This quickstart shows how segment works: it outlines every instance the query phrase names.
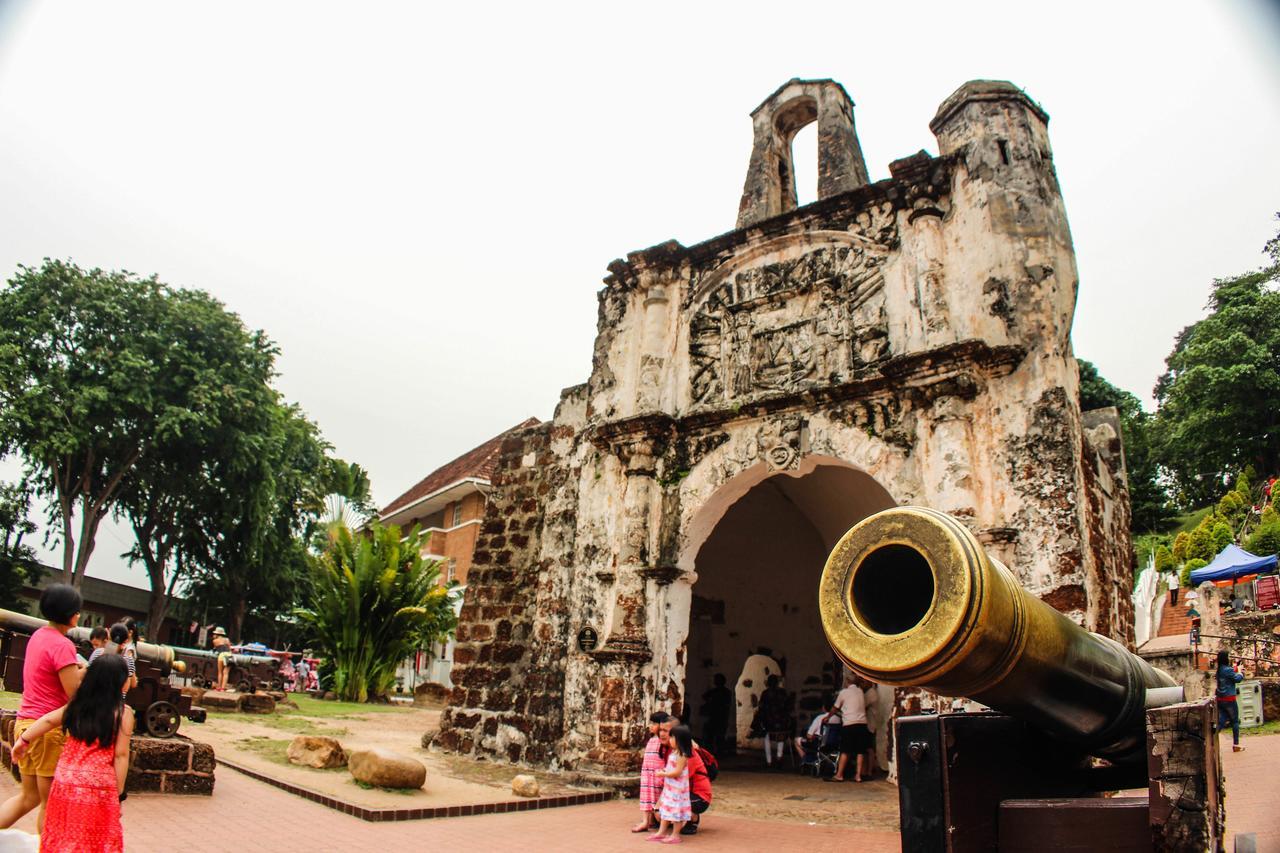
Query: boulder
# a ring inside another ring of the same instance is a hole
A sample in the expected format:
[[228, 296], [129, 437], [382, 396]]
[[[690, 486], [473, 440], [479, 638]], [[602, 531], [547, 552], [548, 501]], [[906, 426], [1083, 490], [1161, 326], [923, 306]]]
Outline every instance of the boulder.
[[379, 748], [372, 749], [352, 751], [348, 758], [348, 766], [355, 779], [366, 784], [387, 788], [420, 789], [425, 782], [427, 768], [415, 758]]
[[531, 798], [539, 796], [539, 784], [537, 780], [533, 775], [527, 774], [521, 774], [514, 777], [511, 784], [512, 793], [518, 796]]
[[337, 701], [337, 694], [332, 691], [325, 691], [320, 698], [325, 701]]
[[288, 748], [287, 753], [288, 760], [292, 763], [320, 769], [327, 769], [347, 766], [347, 756], [339, 741], [330, 737], [300, 735], [295, 737]]
[[413, 705], [418, 706], [443, 706], [447, 701], [450, 690], [438, 682], [423, 682], [414, 689]]
[[275, 701], [269, 694], [262, 692], [240, 694], [241, 710], [246, 713], [256, 713], [260, 714], [273, 713], [277, 707]]

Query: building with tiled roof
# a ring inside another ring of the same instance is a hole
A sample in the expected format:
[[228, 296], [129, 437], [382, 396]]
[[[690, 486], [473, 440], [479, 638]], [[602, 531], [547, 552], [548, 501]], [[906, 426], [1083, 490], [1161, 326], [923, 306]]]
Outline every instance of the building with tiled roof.
[[490, 488], [490, 482], [504, 439], [512, 433], [539, 424], [537, 418], [529, 418], [433, 471], [380, 511], [379, 518], [385, 524], [396, 524], [405, 531], [417, 525], [430, 533], [427, 555], [442, 560], [441, 582], [452, 580], [464, 585]]

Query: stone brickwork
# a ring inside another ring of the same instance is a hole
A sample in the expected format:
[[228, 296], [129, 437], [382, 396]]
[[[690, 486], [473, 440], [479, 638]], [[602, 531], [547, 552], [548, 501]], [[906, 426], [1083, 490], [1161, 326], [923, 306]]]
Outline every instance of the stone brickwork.
[[164, 739], [134, 736], [131, 743], [130, 764], [126, 785], [127, 792], [155, 792], [181, 794], [212, 795], [214, 786], [215, 756], [211, 745], [179, 737]]
[[[450, 700], [436, 744], [449, 750], [610, 776], [630, 771], [651, 708], [678, 710], [696, 701], [714, 664], [709, 642], [728, 649], [724, 595], [756, 595], [755, 621], [737, 632], [818, 623], [805, 571], [857, 520], [896, 503], [925, 505], [957, 516], [1032, 592], [1091, 629], [1131, 643], [1129, 508], [1116, 413], [1081, 414], [1070, 335], [1078, 281], [1069, 228], [1053, 166], [1045, 112], [1022, 91], [1004, 82], [973, 81], [946, 98], [931, 123], [940, 154], [917, 153], [889, 165], [890, 178], [870, 183], [854, 127], [852, 100], [833, 80], [789, 81], [753, 113], [754, 145], [735, 230], [690, 247], [671, 240], [612, 262], [600, 298], [590, 380], [565, 391], [552, 421], [513, 434], [503, 446], [462, 609]], [[727, 573], [744, 560], [740, 537], [712, 535], [750, 507], [763, 528], [784, 515], [806, 566], [787, 567], [787, 542], [770, 552], [801, 588], [793, 599], [760, 583], [743, 593]], [[813, 120], [819, 124], [819, 200], [797, 208], [789, 143], [798, 129]], [[824, 672], [811, 641], [790, 630], [795, 689]], [[696, 585], [703, 572], [719, 571], [717, 584]]]

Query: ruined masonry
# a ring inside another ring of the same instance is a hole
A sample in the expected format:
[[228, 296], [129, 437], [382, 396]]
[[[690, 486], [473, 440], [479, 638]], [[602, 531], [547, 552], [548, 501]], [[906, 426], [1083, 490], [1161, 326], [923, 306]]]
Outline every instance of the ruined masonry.
[[[918, 153], [889, 164], [889, 179], [869, 184], [848, 94], [837, 82], [791, 80], [753, 111], [754, 145], [735, 230], [691, 247], [670, 241], [614, 261], [599, 297], [598, 329], [589, 381], [564, 391], [553, 419], [505, 439], [461, 612], [451, 695], [435, 745], [461, 753], [616, 777], [635, 768], [646, 715], [656, 707], [691, 710], [698, 731], [701, 696], [717, 672], [738, 688], [737, 732], [745, 738], [754, 686], [738, 677], [747, 659], [777, 661], [803, 706], [839, 684], [817, 616], [816, 583], [827, 552], [851, 524], [896, 503], [926, 505], [959, 516], [1032, 592], [1090, 629], [1131, 643], [1129, 505], [1115, 410], [1081, 414], [1070, 336], [1078, 282], [1070, 232], [1052, 160], [1045, 112], [1015, 85], [997, 81], [968, 82], [944, 101], [930, 124], [940, 155]], [[797, 130], [818, 122], [819, 200], [798, 208], [790, 144]]]

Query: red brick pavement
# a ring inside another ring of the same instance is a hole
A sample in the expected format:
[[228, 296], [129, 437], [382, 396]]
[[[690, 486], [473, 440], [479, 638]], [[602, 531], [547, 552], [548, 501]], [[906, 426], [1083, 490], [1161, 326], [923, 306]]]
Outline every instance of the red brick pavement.
[[1280, 735], [1246, 736], [1242, 738], [1243, 752], [1233, 753], [1229, 732], [1220, 738], [1227, 794], [1226, 804], [1227, 822], [1226, 849], [1231, 851], [1235, 834], [1251, 832], [1256, 834], [1258, 853], [1280, 853]]
[[[658, 849], [626, 831], [635, 818], [635, 803], [626, 801], [513, 814], [381, 824], [362, 821], [304, 800], [221, 767], [213, 798], [134, 795], [125, 803], [124, 822], [128, 850], [143, 853], [275, 853], [329, 851], [348, 853], [386, 853], [390, 850], [422, 850], [447, 845], [455, 850], [622, 851]], [[702, 833], [686, 840], [692, 850], [786, 850], [897, 853], [900, 844], [897, 833], [719, 816], [711, 810]], [[1228, 851], [1235, 833], [1256, 832], [1259, 853], [1280, 853], [1280, 735], [1246, 737], [1246, 752], [1231, 753], [1229, 737], [1224, 740], [1223, 762], [1227, 780]], [[0, 779], [0, 797], [8, 797], [16, 788], [6, 775]], [[17, 824], [19, 828], [34, 832], [34, 814]]]
[[[357, 853], [383, 853], [441, 848], [462, 851], [512, 850], [549, 851], [627, 851], [665, 849], [627, 832], [638, 812], [632, 800], [511, 814], [392, 823], [371, 823], [333, 811], [221, 767], [213, 797], [131, 796], [123, 808], [127, 850], [142, 853], [285, 853], [291, 851]], [[898, 833], [715, 816], [714, 808], [704, 817], [705, 828], [699, 835], [685, 839], [689, 850], [714, 851], [787, 850], [898, 853]], [[15, 787], [7, 777], [0, 781], [0, 796], [7, 797]], [[34, 832], [34, 814], [18, 823], [18, 828]]]

